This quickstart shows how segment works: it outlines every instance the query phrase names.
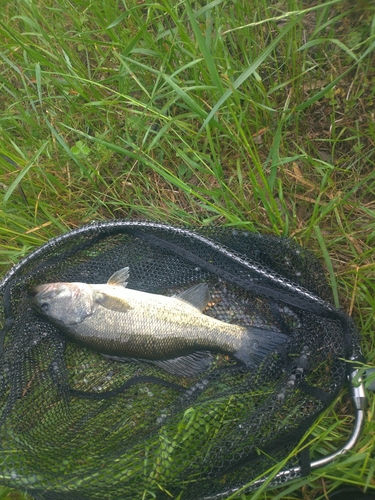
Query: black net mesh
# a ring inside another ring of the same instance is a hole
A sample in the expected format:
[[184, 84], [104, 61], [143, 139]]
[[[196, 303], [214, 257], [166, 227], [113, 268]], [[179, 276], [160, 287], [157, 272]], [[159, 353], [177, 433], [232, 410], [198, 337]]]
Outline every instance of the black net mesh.
[[[287, 455], [316, 418], [333, 400], [345, 381], [346, 369], [344, 360], [359, 354], [357, 333], [350, 318], [334, 308], [323, 269], [312, 255], [289, 239], [215, 228], [192, 231], [154, 223], [114, 221], [86, 226], [49, 242], [15, 266], [0, 284], [0, 293], [3, 300], [0, 378], [0, 442], [3, 485], [26, 490], [37, 499], [127, 499], [176, 498], [189, 499], [218, 498], [254, 480]], [[228, 323], [259, 326], [287, 334], [288, 340], [255, 370], [246, 370], [228, 355], [216, 354], [211, 367], [196, 377], [176, 376], [148, 363], [114, 361], [65, 339], [58, 329], [34, 313], [27, 292], [35, 285], [55, 281], [105, 283], [114, 272], [126, 266], [130, 269], [128, 288], [171, 296], [203, 281], [208, 284], [212, 299], [205, 313]], [[285, 468], [299, 464], [296, 456]]]

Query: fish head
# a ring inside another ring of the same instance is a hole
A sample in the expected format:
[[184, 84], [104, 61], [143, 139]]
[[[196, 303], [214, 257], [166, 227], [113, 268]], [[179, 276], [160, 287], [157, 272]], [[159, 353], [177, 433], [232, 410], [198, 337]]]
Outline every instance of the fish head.
[[29, 294], [32, 298], [32, 304], [35, 310], [41, 315], [48, 318], [51, 322], [63, 325], [69, 325], [81, 323], [86, 317], [93, 314], [95, 306], [92, 289], [89, 285], [82, 283], [48, 283], [34, 287]]

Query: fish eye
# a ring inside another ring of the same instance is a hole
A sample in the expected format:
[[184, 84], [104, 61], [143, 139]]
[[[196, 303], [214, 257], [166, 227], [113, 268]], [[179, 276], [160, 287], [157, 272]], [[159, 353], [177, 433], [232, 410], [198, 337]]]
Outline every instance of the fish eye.
[[40, 304], [40, 308], [43, 310], [41, 311], [48, 312], [49, 308], [49, 303], [45, 302]]

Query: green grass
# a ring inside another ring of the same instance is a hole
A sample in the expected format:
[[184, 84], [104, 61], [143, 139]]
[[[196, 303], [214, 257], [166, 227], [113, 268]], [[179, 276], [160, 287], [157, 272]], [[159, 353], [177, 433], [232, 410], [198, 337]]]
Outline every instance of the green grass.
[[[0, 263], [2, 275], [23, 256], [52, 237], [93, 220], [115, 218], [144, 218], [184, 225], [216, 224], [289, 236], [318, 254], [328, 269], [336, 303], [353, 315], [363, 334], [363, 351], [369, 363], [374, 365], [375, 253], [375, 120], [375, 10], [373, 2], [267, 0], [194, 2], [165, 0], [157, 2], [102, 0], [89, 4], [81, 0], [21, 0], [1, 3], [0, 38]], [[305, 478], [284, 486], [282, 490], [259, 491], [246, 498], [301, 498], [322, 499], [338, 484], [353, 484], [365, 489], [374, 488], [375, 458], [370, 454], [375, 444], [374, 397], [370, 394], [365, 430], [355, 451]], [[311, 430], [317, 453], [341, 442], [351, 418], [343, 395], [340, 403], [323, 415]], [[13, 494], [0, 493], [0, 498], [24, 498]]]

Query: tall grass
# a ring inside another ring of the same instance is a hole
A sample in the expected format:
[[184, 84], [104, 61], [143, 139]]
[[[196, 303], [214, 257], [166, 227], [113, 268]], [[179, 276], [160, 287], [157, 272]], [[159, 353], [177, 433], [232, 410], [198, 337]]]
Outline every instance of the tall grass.
[[[317, 2], [290, 0], [268, 2], [264, 0], [230, 2], [226, 0], [204, 2], [161, 0], [157, 2], [99, 0], [90, 4], [82, 0], [20, 0], [1, 3], [0, 38], [0, 185], [1, 191], [0, 226], [0, 263], [2, 274], [27, 253], [53, 236], [95, 219], [139, 217], [185, 225], [226, 224], [238, 228], [289, 236], [320, 254], [328, 269], [336, 303], [353, 315], [363, 333], [363, 350], [370, 364], [374, 362], [373, 316], [374, 312], [375, 172], [374, 158], [375, 40], [375, 9], [370, 1], [353, 2], [336, 0]], [[341, 482], [374, 489], [374, 398], [370, 395], [366, 429], [355, 452], [277, 491], [254, 493], [250, 498], [298, 498], [296, 491], [303, 487], [305, 498], [326, 498], [330, 490]], [[339, 405], [322, 416], [311, 431], [319, 436], [319, 442], [338, 438], [350, 418]]]

